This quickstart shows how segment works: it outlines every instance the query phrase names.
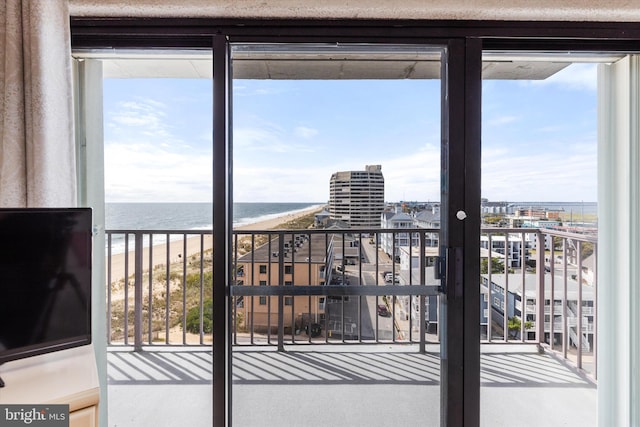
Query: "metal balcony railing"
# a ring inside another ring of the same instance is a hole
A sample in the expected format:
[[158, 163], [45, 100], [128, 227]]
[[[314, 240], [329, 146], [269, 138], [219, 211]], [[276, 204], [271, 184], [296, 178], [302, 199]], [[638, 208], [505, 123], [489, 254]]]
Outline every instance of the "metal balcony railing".
[[[427, 342], [439, 342], [439, 283], [434, 274], [438, 229], [315, 230], [293, 230], [234, 231], [232, 239], [230, 295], [233, 345], [284, 345], [317, 343], [330, 344], [353, 343], [419, 343], [422, 350]], [[481, 290], [488, 298], [481, 298], [483, 342], [532, 343], [545, 344], [566, 356], [575, 353], [576, 365], [581, 369], [584, 352], [595, 362], [597, 309], [595, 272], [583, 281], [584, 258], [576, 255], [588, 244], [596, 257], [597, 245], [595, 237], [544, 230], [542, 229], [482, 229], [489, 245], [481, 251]], [[212, 339], [213, 239], [210, 231], [180, 230], [107, 230], [107, 287], [109, 344], [141, 347], [145, 345], [210, 345]], [[385, 252], [381, 240], [397, 242], [396, 235], [408, 232], [418, 236], [418, 245], [411, 239], [406, 246], [397, 246]], [[490, 251], [494, 237], [500, 236], [502, 251]], [[551, 301], [555, 301], [552, 323], [549, 318]], [[509, 252], [518, 247], [519, 256]], [[553, 242], [551, 247], [543, 247], [547, 241]]]

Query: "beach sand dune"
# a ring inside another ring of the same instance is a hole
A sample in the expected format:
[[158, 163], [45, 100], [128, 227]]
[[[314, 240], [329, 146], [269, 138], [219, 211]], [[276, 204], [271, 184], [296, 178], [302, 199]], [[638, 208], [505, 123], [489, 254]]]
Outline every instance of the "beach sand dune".
[[[143, 272], [148, 271], [150, 266], [154, 267], [162, 265], [171, 264], [183, 261], [185, 256], [189, 257], [212, 250], [213, 246], [213, 239], [211, 234], [200, 235], [186, 234], [186, 248], [184, 235], [178, 240], [171, 240], [168, 245], [164, 243], [153, 245], [151, 250], [148, 246], [143, 249], [141, 268]], [[110, 263], [107, 254], [107, 282], [119, 282], [127, 276], [131, 277], [135, 272], [135, 257], [134, 248], [130, 246], [128, 255], [124, 253], [112, 254]], [[314, 207], [292, 214], [288, 214], [271, 219], [241, 226], [233, 229], [241, 231], [256, 231], [273, 229], [284, 223], [310, 214], [319, 211], [319, 207]], [[148, 236], [146, 236], [146, 242], [148, 244]]]

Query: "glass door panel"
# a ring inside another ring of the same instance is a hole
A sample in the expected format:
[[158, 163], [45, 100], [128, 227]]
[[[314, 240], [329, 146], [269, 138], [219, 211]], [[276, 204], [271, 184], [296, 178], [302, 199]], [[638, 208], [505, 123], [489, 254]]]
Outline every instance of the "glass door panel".
[[104, 141], [103, 157], [92, 155], [87, 168], [93, 187], [88, 191], [104, 195], [104, 207], [105, 248], [95, 253], [104, 255], [107, 338], [106, 358], [109, 422], [113, 425], [211, 425], [212, 411], [211, 303], [212, 293], [212, 122], [212, 50], [156, 51], [139, 50], [122, 52], [94, 52], [77, 55], [82, 58], [79, 69], [85, 114], [94, 119], [82, 129], [92, 150], [103, 153], [95, 139]]
[[232, 411], [234, 426], [265, 425], [386, 425], [400, 419], [403, 425], [439, 426], [440, 389], [438, 303], [434, 270], [438, 252], [440, 217], [441, 89], [440, 72], [444, 49], [433, 46], [313, 44], [240, 44], [232, 46], [233, 92], [233, 295], [233, 386]]
[[[482, 179], [482, 216], [480, 285], [481, 291], [481, 419], [483, 425], [596, 425], [596, 392], [594, 377], [596, 303], [597, 215], [597, 63], [613, 60], [602, 55], [501, 52], [485, 52], [483, 60]], [[583, 369], [583, 375], [575, 374], [575, 367]], [[532, 407], [537, 416], [529, 417]]]

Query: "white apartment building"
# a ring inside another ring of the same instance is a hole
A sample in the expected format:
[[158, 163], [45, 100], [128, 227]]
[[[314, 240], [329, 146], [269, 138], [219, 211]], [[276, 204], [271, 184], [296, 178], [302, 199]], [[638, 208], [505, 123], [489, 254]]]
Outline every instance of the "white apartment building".
[[393, 232], [380, 232], [380, 247], [385, 253], [391, 256], [399, 257], [398, 249], [401, 247], [419, 247], [419, 238], [417, 233], [401, 232], [395, 231], [398, 230], [414, 228], [414, 218], [407, 213], [394, 211], [386, 211], [381, 214], [380, 220], [382, 229], [394, 230]]
[[[414, 215], [414, 219], [415, 227], [419, 228], [434, 229], [440, 229], [440, 204], [432, 204], [431, 207], [419, 212]], [[427, 233], [425, 237], [426, 238], [425, 245], [428, 247], [437, 247], [439, 244], [439, 233]]]
[[[504, 257], [506, 252], [507, 264], [509, 268], [519, 268], [523, 266], [522, 250], [524, 244], [525, 254], [524, 262], [526, 261], [527, 253], [527, 241], [523, 242], [520, 234], [508, 234], [508, 238], [504, 235], [495, 235], [491, 235], [491, 252], [502, 255], [501, 261], [504, 261]], [[489, 250], [489, 236], [485, 234], [480, 236], [480, 247]]]
[[364, 171], [343, 171], [332, 174], [330, 181], [329, 213], [331, 219], [344, 221], [352, 228], [380, 228], [380, 216], [384, 208], [384, 179], [381, 169], [381, 165], [367, 165]]
[[[546, 273], [545, 278], [544, 299], [544, 326], [545, 340], [549, 340], [552, 333], [552, 321], [554, 345], [560, 344], [562, 340], [562, 332], [566, 322], [568, 333], [568, 343], [575, 348], [580, 341], [582, 350], [588, 352], [593, 348], [595, 329], [595, 290], [593, 286], [584, 282], [580, 291], [578, 282], [572, 278], [567, 278], [565, 291], [564, 279], [561, 274], [554, 277], [553, 313], [551, 309], [551, 275]], [[527, 274], [523, 276], [517, 273], [506, 276], [502, 274], [491, 274], [491, 291], [492, 325], [499, 328], [502, 324], [505, 311], [509, 318], [513, 316], [523, 317], [522, 301], [524, 294], [525, 304], [524, 316], [526, 321], [532, 322], [532, 331], [537, 320], [535, 311], [537, 295], [536, 274]], [[486, 326], [488, 322], [489, 292], [487, 274], [481, 274], [481, 293], [483, 297], [481, 301], [481, 325]], [[582, 307], [580, 326], [582, 337], [578, 340], [578, 302], [580, 298]], [[566, 293], [567, 301], [566, 308], [562, 304], [562, 295]], [[505, 307], [505, 289], [507, 289], [507, 304]], [[566, 309], [566, 319], [563, 319], [563, 314]]]
[[[440, 212], [438, 204], [434, 204], [429, 208], [411, 215], [410, 215], [399, 210], [399, 206], [393, 211], [386, 211], [381, 214], [380, 220], [382, 229], [397, 230], [416, 228], [440, 228]], [[386, 254], [395, 257], [398, 262], [400, 248], [412, 246], [416, 248], [420, 246], [419, 234], [399, 231], [380, 233], [380, 247]], [[435, 232], [431, 233], [430, 232], [425, 234], [425, 247], [437, 247], [439, 243], [439, 233]]]

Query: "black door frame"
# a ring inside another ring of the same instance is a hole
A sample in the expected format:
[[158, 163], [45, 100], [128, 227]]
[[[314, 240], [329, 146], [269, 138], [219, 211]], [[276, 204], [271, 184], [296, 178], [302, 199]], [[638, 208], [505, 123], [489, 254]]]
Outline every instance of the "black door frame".
[[469, 38], [451, 40], [447, 49], [448, 59], [443, 62], [443, 88], [446, 92], [442, 110], [443, 130], [442, 152], [441, 240], [442, 255], [446, 261], [445, 291], [441, 301], [441, 341], [441, 426], [478, 426], [480, 414], [480, 288], [477, 281], [480, 276], [480, 258], [478, 248], [480, 244], [480, 144], [482, 45], [481, 39]]
[[[447, 261], [445, 293], [440, 298], [443, 307], [439, 321], [441, 344], [441, 373], [440, 377], [441, 425], [479, 425], [480, 361], [479, 289], [478, 282], [480, 261], [478, 248], [480, 243], [480, 125], [482, 44], [480, 39], [457, 38], [444, 41], [419, 44], [443, 47], [445, 53], [441, 61], [441, 235], [440, 244], [442, 255]], [[228, 170], [214, 169], [215, 191], [214, 206], [231, 206], [232, 184], [232, 169], [230, 155], [232, 148], [231, 115], [228, 108], [232, 98], [229, 89], [230, 46], [236, 39], [220, 35], [214, 37], [214, 93], [214, 125], [223, 120], [214, 132], [214, 155], [229, 157]], [[232, 396], [231, 330], [224, 325], [231, 325], [229, 277], [214, 273], [214, 295], [224, 295], [224, 298], [214, 298], [214, 401], [214, 426], [231, 426]], [[214, 218], [214, 236], [225, 236], [214, 251], [214, 265], [223, 265], [230, 271], [228, 255], [231, 241], [232, 220], [220, 210]], [[222, 412], [221, 396], [227, 396], [226, 414]], [[374, 47], [386, 44], [381, 40], [367, 40]], [[468, 217], [463, 220], [457, 219], [458, 211], [464, 211]], [[295, 39], [296, 43], [305, 44], [305, 40]], [[216, 339], [219, 334], [225, 334], [223, 339]], [[346, 44], [347, 40], [331, 40]]]
[[232, 319], [230, 284], [232, 280], [231, 254], [233, 205], [232, 194], [233, 185], [232, 180], [232, 156], [233, 150], [231, 136], [231, 88], [230, 47], [227, 38], [223, 35], [215, 35], [212, 39], [213, 63], [213, 224], [213, 263], [215, 267], [213, 277], [213, 426], [232, 426], [232, 341], [231, 337]]

